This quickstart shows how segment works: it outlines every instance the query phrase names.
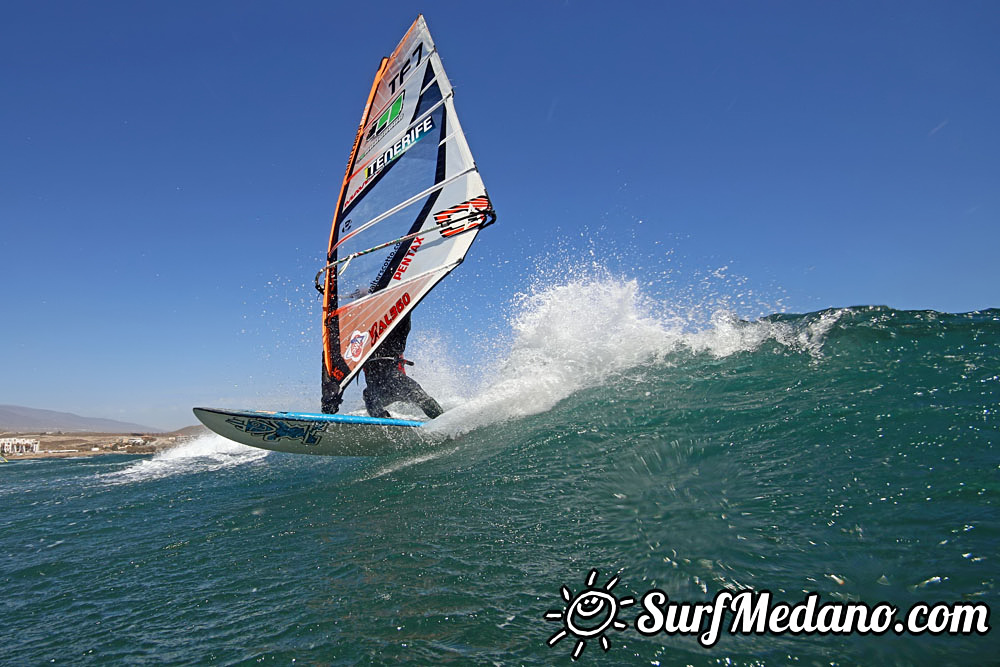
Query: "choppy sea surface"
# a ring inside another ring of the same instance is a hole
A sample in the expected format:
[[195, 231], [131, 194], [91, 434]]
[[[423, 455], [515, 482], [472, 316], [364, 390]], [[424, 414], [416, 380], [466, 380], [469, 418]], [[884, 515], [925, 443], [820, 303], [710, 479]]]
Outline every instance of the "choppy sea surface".
[[[628, 281], [592, 280], [555, 286], [528, 297], [512, 325], [512, 343], [474, 392], [442, 396], [452, 409], [430, 426], [436, 437], [411, 452], [380, 459], [313, 457], [268, 453], [209, 436], [152, 457], [113, 456], [0, 464], [0, 585], [5, 634], [0, 644], [1, 664], [572, 664], [573, 636], [548, 644], [563, 625], [545, 614], [566, 607], [560, 589], [578, 593], [594, 568], [600, 585], [617, 575], [616, 595], [637, 597], [656, 587], [678, 601], [709, 601], [719, 590], [767, 590], [792, 603], [815, 591], [823, 601], [888, 602], [902, 610], [919, 601], [997, 605], [1000, 568], [1000, 421], [1000, 310], [955, 314], [860, 307], [743, 321], [721, 313], [699, 328], [666, 319]], [[627, 629], [606, 631], [607, 652], [594, 636], [575, 664], [741, 665], [984, 664], [1000, 656], [1000, 635], [726, 635], [707, 650], [692, 636], [642, 636], [634, 627], [636, 607], [618, 612]]]

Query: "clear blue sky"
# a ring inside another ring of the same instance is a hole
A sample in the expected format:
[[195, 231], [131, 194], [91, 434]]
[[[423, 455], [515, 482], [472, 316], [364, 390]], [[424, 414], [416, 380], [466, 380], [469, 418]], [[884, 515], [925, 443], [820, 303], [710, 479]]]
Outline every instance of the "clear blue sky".
[[323, 257], [336, 196], [371, 76], [419, 12], [424, 12], [456, 91], [456, 105], [501, 220], [480, 237], [467, 262], [426, 305], [422, 322], [459, 337], [498, 329], [505, 313], [496, 304], [527, 285], [540, 258], [559, 242], [563, 259], [594, 248], [617, 270], [645, 279], [681, 267], [690, 276], [724, 267], [760, 293], [781, 295], [783, 308], [795, 312], [861, 304], [962, 311], [999, 306], [1000, 264], [1000, 4], [993, 2], [312, 2], [5, 2], [0, 8], [0, 215], [3, 287], [0, 293], [0, 401], [172, 427], [193, 423], [190, 406], [274, 395], [284, 408], [319, 382], [318, 304], [310, 285]]

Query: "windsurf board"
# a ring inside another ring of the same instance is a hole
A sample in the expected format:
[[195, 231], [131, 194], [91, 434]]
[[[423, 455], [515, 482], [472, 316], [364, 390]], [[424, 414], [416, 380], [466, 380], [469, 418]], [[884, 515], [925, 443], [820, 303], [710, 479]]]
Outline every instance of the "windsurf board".
[[293, 412], [278, 412], [205, 408], [193, 408], [194, 414], [205, 426], [225, 438], [250, 446], [280, 452], [334, 456], [382, 456], [405, 451], [420, 440], [420, 435], [424, 422], [412, 420], [375, 418], [366, 416]]

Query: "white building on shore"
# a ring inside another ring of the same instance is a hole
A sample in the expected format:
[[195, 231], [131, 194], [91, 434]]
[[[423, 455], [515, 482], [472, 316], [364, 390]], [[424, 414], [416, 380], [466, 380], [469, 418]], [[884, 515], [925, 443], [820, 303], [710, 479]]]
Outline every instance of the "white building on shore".
[[40, 444], [36, 439], [23, 438], [2, 438], [0, 441], [0, 453], [10, 454], [38, 453]]

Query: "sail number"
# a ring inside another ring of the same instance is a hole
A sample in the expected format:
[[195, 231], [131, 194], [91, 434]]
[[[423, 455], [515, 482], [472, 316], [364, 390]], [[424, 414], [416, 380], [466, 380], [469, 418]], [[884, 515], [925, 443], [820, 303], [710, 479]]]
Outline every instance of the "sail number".
[[423, 44], [420, 42], [409, 58], [405, 61], [396, 75], [388, 82], [390, 94], [394, 94], [398, 86], [401, 86], [405, 77], [412, 67], [419, 65], [422, 55]]

